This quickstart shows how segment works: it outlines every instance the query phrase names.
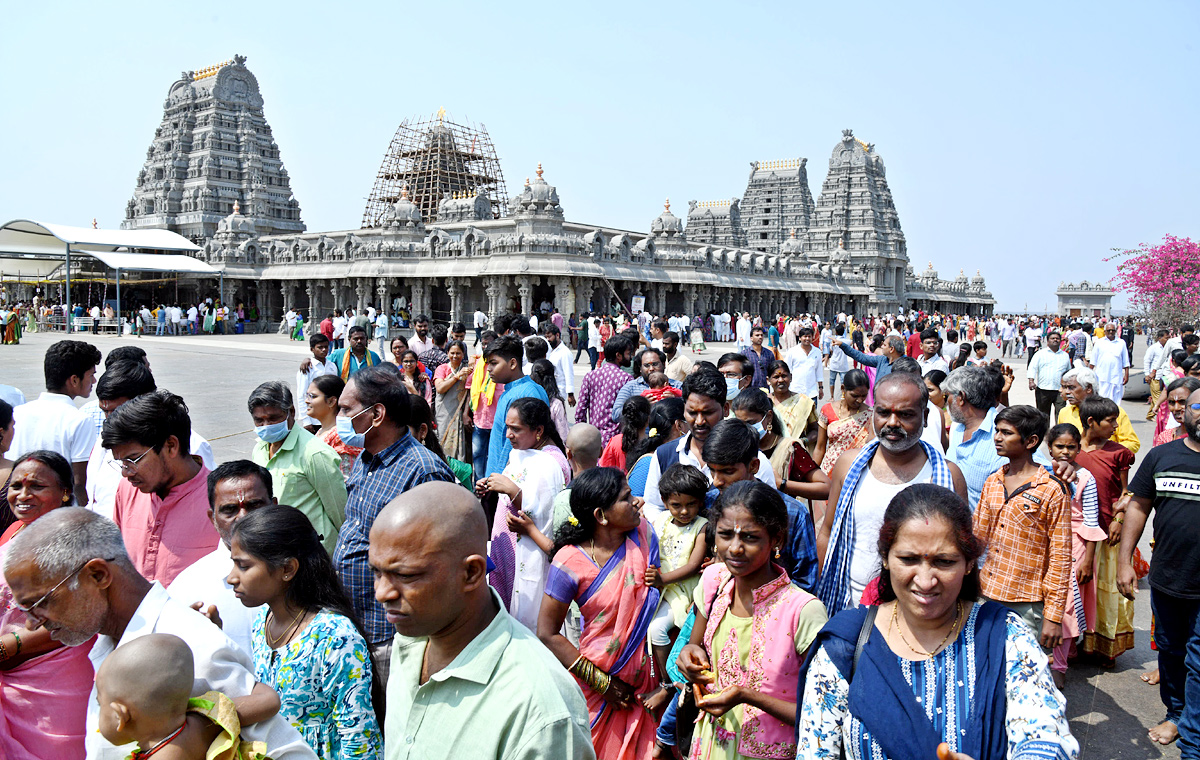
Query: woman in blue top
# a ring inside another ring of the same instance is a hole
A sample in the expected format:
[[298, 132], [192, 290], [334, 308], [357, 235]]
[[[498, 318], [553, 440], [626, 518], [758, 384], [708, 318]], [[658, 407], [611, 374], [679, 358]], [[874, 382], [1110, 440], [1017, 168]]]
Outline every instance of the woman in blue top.
[[253, 629], [252, 653], [256, 677], [279, 692], [282, 712], [322, 760], [353, 758], [382, 759], [383, 743], [375, 708], [382, 705], [382, 692], [364, 635], [321, 540], [306, 517], [292, 506], [270, 505], [250, 513], [233, 527], [231, 546], [233, 568], [227, 580], [246, 607], [261, 607]]

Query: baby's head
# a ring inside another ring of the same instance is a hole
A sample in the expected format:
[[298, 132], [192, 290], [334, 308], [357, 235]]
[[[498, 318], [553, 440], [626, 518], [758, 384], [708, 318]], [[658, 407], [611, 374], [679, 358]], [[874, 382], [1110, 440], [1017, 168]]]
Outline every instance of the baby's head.
[[666, 387], [668, 384], [668, 378], [664, 372], [658, 371], [651, 373], [648, 377], [647, 382], [650, 388], [655, 389], [660, 389]]
[[118, 746], [149, 737], [165, 735], [179, 727], [184, 720], [194, 681], [194, 664], [192, 652], [185, 642], [175, 635], [151, 634], [133, 640], [117, 648], [104, 660], [95, 678], [99, 711], [99, 732], [111, 743]]

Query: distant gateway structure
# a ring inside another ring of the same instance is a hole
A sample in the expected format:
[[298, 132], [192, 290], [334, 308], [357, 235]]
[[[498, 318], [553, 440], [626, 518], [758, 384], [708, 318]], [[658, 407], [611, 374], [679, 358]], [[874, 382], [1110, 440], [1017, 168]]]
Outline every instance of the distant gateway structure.
[[[358, 228], [307, 232], [263, 109], [263, 97], [242, 55], [229, 61], [185, 74], [172, 85], [122, 225], [123, 229], [166, 228], [190, 238], [202, 248], [195, 255], [223, 273], [225, 301], [254, 305], [272, 321], [293, 306], [318, 319], [336, 308], [401, 307], [444, 321], [467, 321], [477, 308], [493, 316], [552, 304], [565, 314], [610, 308], [613, 294], [626, 304], [639, 295], [654, 314], [737, 310], [763, 314], [812, 312], [828, 319], [840, 312], [876, 315], [908, 308], [976, 315], [990, 314], [995, 303], [981, 275], [944, 280], [931, 267], [914, 273], [879, 154], [847, 129], [833, 148], [819, 198], [813, 201], [805, 157], [753, 162], [743, 198], [690, 203], [685, 219], [672, 213], [668, 202], [642, 232], [571, 220], [556, 188], [543, 175], [542, 166], [509, 197], [494, 144], [483, 126], [454, 121], [441, 109], [430, 119], [402, 122], [388, 146]], [[177, 297], [183, 301], [218, 295], [216, 278], [180, 277]], [[155, 292], [130, 281], [130, 299], [154, 299]]]
[[431, 119], [413, 123], [406, 120], [399, 126], [384, 158], [365, 208], [361, 225], [363, 229], [378, 227], [384, 222], [387, 212], [400, 200], [403, 190], [407, 190], [408, 198], [419, 209], [424, 223], [438, 222], [438, 208], [443, 199], [485, 196], [490, 206], [493, 219], [507, 214], [507, 192], [497, 153], [484, 125], [463, 125], [447, 119], [445, 109], [440, 109]]

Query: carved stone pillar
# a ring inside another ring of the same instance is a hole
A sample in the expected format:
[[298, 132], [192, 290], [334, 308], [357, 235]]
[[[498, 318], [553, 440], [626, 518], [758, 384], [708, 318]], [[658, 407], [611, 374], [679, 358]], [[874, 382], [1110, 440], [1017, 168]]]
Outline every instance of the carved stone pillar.
[[684, 313], [693, 319], [696, 314], [696, 303], [698, 296], [698, 286], [694, 284], [688, 284], [683, 288], [684, 296]]
[[665, 317], [666, 311], [667, 292], [670, 286], [669, 284], [659, 283], [654, 283], [651, 287], [653, 288], [654, 300], [654, 312], [657, 317]]
[[355, 309], [356, 313], [365, 311], [366, 303], [370, 293], [370, 280], [367, 278], [358, 278], [355, 282], [355, 286], [356, 304]]
[[458, 318], [460, 311], [460, 299], [465, 288], [457, 278], [447, 277], [445, 280], [445, 286], [450, 299], [450, 314], [448, 322], [452, 325]]
[[555, 291], [555, 305], [564, 316], [569, 319], [570, 313], [577, 313], [575, 288], [570, 277], [561, 277], [555, 279], [554, 283]]
[[424, 279], [414, 279], [411, 283], [411, 299], [410, 308], [412, 317], [414, 321], [418, 315], [423, 315], [428, 316], [427, 308], [428, 286], [428, 281]]
[[382, 277], [376, 278], [376, 294], [378, 303], [377, 307], [380, 312], [386, 313], [390, 313], [390, 291], [388, 278]]
[[291, 283], [287, 281], [281, 281], [280, 285], [281, 301], [281, 314], [286, 312], [290, 306]]
[[489, 278], [486, 283], [485, 287], [485, 291], [488, 301], [487, 312], [489, 316], [489, 324], [493, 324], [500, 312], [499, 303], [503, 289], [501, 281], [497, 278]]
[[317, 291], [319, 286], [314, 281], [309, 281], [306, 285], [305, 289], [307, 297], [307, 317], [305, 321], [305, 327], [308, 328], [315, 323], [319, 323], [320, 319], [317, 315], [317, 301], [318, 295]]
[[521, 315], [529, 316], [532, 312], [532, 290], [533, 284], [531, 276], [520, 276], [517, 281], [518, 285], [518, 293], [520, 300]]
[[592, 296], [597, 286], [596, 280], [592, 278], [581, 278], [576, 285], [576, 291], [580, 306], [580, 311], [592, 311]]

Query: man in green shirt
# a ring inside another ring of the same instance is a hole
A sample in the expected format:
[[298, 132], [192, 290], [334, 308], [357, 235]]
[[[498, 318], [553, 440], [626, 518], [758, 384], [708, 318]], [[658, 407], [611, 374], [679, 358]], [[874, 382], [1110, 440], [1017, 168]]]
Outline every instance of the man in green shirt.
[[281, 381], [269, 381], [258, 386], [249, 397], [248, 404], [257, 437], [251, 456], [253, 462], [267, 468], [272, 478], [273, 491], [281, 503], [295, 507], [309, 519], [331, 556], [337, 543], [339, 530], [345, 519], [345, 509], [348, 497], [345, 482], [340, 469], [340, 457], [331, 447], [297, 424], [292, 393], [287, 384]]
[[386, 693], [385, 760], [472, 758], [510, 758], [558, 760], [594, 760], [587, 706], [579, 686], [534, 634], [510, 615], [487, 582], [487, 528], [484, 512], [472, 493], [455, 484], [429, 481], [399, 496], [380, 512], [370, 531], [369, 564], [375, 576], [375, 595], [396, 632]]

